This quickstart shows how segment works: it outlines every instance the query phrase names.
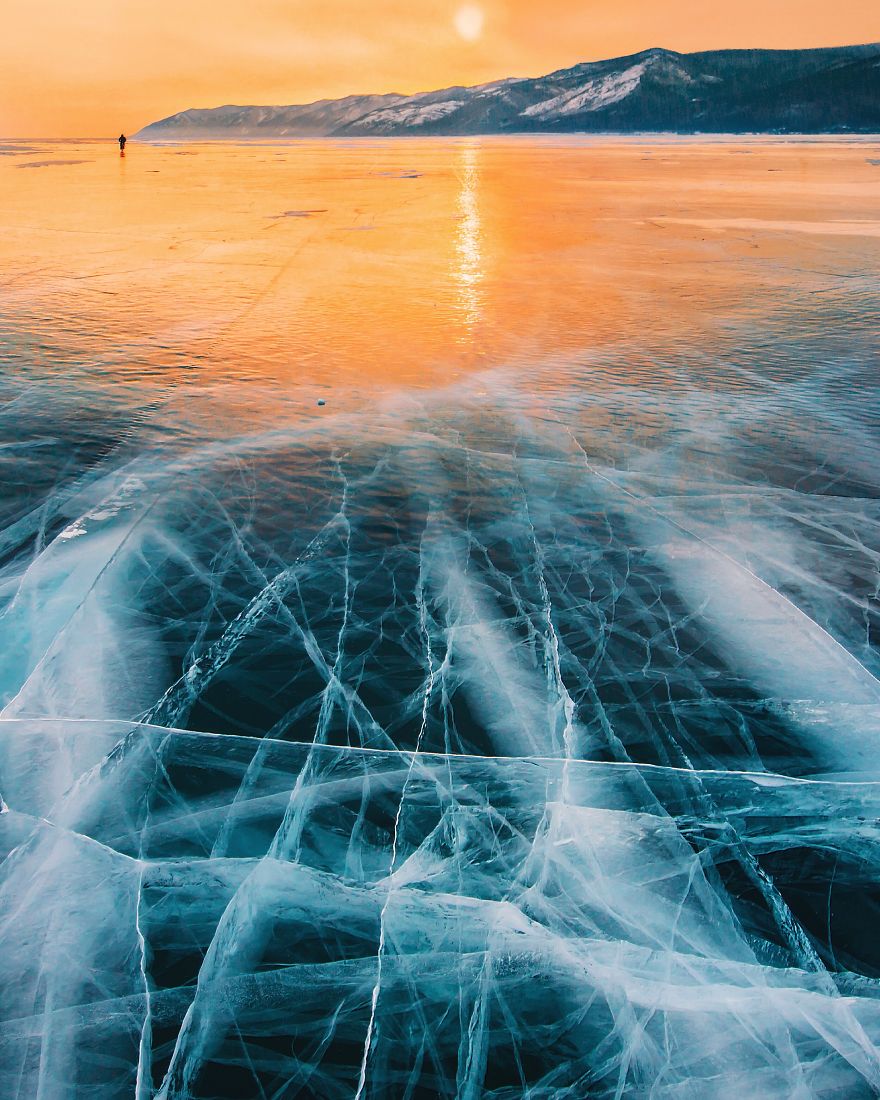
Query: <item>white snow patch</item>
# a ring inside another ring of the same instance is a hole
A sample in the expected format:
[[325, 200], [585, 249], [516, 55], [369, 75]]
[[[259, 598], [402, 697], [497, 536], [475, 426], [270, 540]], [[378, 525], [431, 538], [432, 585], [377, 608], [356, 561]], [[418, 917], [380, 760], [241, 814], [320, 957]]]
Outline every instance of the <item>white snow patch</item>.
[[594, 79], [552, 98], [526, 108], [522, 113], [523, 116], [544, 118], [555, 115], [565, 116], [585, 111], [590, 112], [602, 109], [620, 101], [632, 93], [639, 84], [647, 66], [644, 61], [621, 72], [598, 79]]
[[370, 128], [378, 127], [388, 124], [401, 124], [419, 126], [438, 120], [457, 111], [465, 104], [463, 100], [448, 100], [424, 105], [410, 105], [381, 110], [368, 115], [361, 119], [359, 125]]

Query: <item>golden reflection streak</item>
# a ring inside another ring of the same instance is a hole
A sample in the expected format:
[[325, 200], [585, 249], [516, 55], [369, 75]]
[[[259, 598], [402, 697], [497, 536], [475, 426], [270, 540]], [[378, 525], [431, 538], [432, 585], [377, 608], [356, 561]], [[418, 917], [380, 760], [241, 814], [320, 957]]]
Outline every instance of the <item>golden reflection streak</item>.
[[481, 149], [479, 142], [474, 141], [462, 145], [456, 174], [460, 182], [458, 198], [459, 226], [455, 244], [455, 262], [452, 275], [458, 289], [458, 302], [463, 321], [463, 332], [458, 339], [459, 344], [472, 342], [475, 327], [481, 319], [482, 303], [481, 286], [485, 276], [483, 265], [482, 240], [482, 225], [478, 201], [479, 166]]

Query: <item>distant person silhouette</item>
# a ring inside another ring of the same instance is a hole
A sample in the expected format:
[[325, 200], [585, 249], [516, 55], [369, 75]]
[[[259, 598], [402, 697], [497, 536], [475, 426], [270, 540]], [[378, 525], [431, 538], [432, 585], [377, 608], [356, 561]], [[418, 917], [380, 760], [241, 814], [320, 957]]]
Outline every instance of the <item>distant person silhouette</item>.
[[121, 154], [124, 154], [127, 139], [123, 132], [119, 137], [118, 140]]

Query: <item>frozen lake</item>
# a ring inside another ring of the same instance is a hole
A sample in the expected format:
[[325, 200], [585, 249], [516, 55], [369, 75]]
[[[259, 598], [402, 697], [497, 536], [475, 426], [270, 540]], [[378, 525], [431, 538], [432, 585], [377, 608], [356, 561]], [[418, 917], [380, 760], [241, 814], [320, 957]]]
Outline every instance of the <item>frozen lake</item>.
[[880, 373], [880, 142], [540, 139], [150, 146], [38, 142], [0, 145], [0, 989], [0, 1095], [18, 1100], [292, 1100], [844, 1098], [880, 1095]]

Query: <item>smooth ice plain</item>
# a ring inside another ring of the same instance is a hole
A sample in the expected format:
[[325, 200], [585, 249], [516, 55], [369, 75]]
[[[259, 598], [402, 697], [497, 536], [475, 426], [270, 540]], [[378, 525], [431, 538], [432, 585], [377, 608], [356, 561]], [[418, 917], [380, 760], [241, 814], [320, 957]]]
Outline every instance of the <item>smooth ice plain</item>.
[[124, 161], [97, 144], [0, 148], [0, 1089], [3, 1100], [283, 1100], [865, 1098], [880, 1095], [880, 653], [877, 646], [880, 579], [880, 149], [874, 142], [507, 140], [130, 148]]

